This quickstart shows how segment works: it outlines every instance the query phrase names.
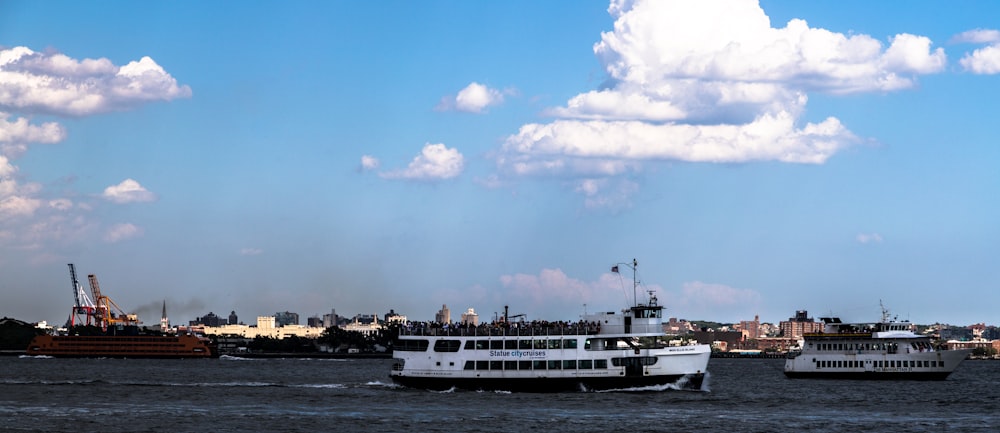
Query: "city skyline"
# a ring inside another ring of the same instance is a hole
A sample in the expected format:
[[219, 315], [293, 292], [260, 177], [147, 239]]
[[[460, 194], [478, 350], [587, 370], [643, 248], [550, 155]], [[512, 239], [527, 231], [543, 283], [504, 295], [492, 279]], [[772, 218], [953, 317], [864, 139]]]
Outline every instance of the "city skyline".
[[319, 304], [349, 311], [435, 311], [442, 303], [492, 314], [504, 306], [540, 319], [573, 320], [584, 310], [618, 310], [633, 302], [630, 270], [610, 268], [636, 260], [643, 289], [654, 290], [670, 316], [735, 323], [752, 316], [781, 317], [800, 308], [860, 320], [877, 320], [879, 301], [914, 323], [991, 323], [1000, 297], [1000, 200], [1000, 151], [993, 126], [1000, 80], [1000, 4], [979, 0], [943, 7], [938, 2], [646, 1], [459, 2], [435, 1], [349, 4], [338, 2], [259, 2], [81, 3], [14, 0], [0, 3], [0, 316], [54, 323], [67, 316], [73, 301], [66, 263], [98, 276], [106, 293], [126, 310], [156, 318], [165, 299], [174, 317], [198, 317], [218, 305], [250, 317], [283, 310], [310, 313]]

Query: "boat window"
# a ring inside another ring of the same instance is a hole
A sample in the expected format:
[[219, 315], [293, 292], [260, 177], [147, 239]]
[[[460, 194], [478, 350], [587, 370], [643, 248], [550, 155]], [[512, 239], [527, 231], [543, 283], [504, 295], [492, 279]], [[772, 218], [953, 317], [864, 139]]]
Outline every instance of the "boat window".
[[456, 352], [460, 350], [461, 344], [461, 340], [435, 340], [434, 351], [437, 352]]
[[494, 340], [490, 341], [490, 349], [496, 350], [503, 349], [503, 340]]
[[547, 349], [546, 340], [534, 340], [534, 349]]
[[548, 340], [548, 348], [551, 349], [560, 349], [562, 340], [558, 339], [550, 339], [552, 340]]
[[577, 347], [577, 340], [575, 339], [567, 339], [563, 340], [563, 347], [569, 349], [576, 349]]
[[518, 369], [521, 370], [531, 370], [532, 366], [532, 361], [523, 360], [521, 361], [517, 361], [518, 363]]
[[564, 370], [569, 369], [576, 369], [576, 360], [564, 360], [563, 363], [562, 367]]
[[397, 341], [397, 343], [394, 348], [394, 350], [405, 351], [426, 351], [429, 346], [429, 340], [422, 340], [402, 339]]
[[481, 350], [485, 350], [489, 348], [489, 341], [487, 340], [476, 340], [476, 349]]
[[593, 361], [591, 360], [580, 360], [578, 364], [580, 369], [592, 369], [593, 367]]
[[504, 370], [517, 370], [518, 365], [518, 361], [503, 361], [504, 364], [503, 367]]
[[519, 340], [518, 343], [518, 349], [532, 349], [532, 340]]
[[586, 338], [584, 346], [585, 350], [590, 350], [591, 348], [591, 340]]
[[594, 368], [597, 369], [606, 369], [608, 368], [607, 361], [606, 359], [596, 359], [598, 360], [594, 360]]
[[489, 361], [476, 361], [476, 369], [479, 370], [488, 370], [489, 368]]
[[476, 345], [474, 340], [467, 340], [465, 343], [464, 350], [474, 350], [476, 349]]
[[503, 361], [496, 360], [494, 361], [489, 361], [491, 370], [502, 370], [503, 368]]
[[546, 361], [542, 360], [534, 360], [536, 361], [532, 361], [532, 369], [537, 370], [545, 370], [546, 368]]
[[518, 345], [518, 341], [516, 340], [505, 340], [504, 343], [504, 349], [517, 349]]
[[470, 360], [466, 361], [464, 366], [464, 370], [473, 370], [475, 367], [475, 362]]
[[553, 370], [557, 370], [561, 368], [561, 362], [557, 360], [552, 360], [548, 361], [548, 369]]

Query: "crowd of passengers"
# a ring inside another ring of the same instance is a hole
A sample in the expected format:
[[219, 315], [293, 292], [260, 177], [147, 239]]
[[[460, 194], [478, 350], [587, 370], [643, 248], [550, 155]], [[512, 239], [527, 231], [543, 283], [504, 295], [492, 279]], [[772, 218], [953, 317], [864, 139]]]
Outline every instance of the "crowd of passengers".
[[600, 323], [588, 321], [571, 322], [561, 321], [542, 321], [538, 320], [527, 322], [507, 322], [502, 320], [476, 325], [471, 324], [430, 322], [408, 322], [401, 330], [401, 334], [408, 335], [455, 336], [495, 336], [516, 335], [520, 336], [533, 335], [582, 335], [597, 334], [600, 330]]

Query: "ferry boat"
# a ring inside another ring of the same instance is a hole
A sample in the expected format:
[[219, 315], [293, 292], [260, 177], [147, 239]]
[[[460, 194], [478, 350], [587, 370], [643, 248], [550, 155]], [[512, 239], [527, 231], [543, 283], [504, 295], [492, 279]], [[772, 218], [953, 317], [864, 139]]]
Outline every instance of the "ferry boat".
[[[635, 304], [620, 312], [602, 312], [584, 315], [579, 323], [549, 322], [508, 322], [508, 314], [490, 326], [442, 327], [414, 325], [402, 327], [394, 345], [391, 379], [402, 386], [434, 390], [458, 389], [527, 392], [589, 391], [672, 385], [685, 389], [701, 390], [711, 351], [708, 345], [693, 344], [677, 345], [671, 343], [662, 326], [662, 308], [650, 290], [647, 304]], [[637, 263], [634, 259], [630, 266], [634, 273]], [[638, 284], [633, 274], [633, 288]]]
[[823, 332], [805, 334], [799, 349], [789, 352], [784, 369], [785, 375], [790, 378], [894, 379], [921, 380], [945, 380], [969, 354], [972, 349], [941, 350], [932, 344], [930, 337], [914, 333], [909, 322], [889, 319], [887, 310], [883, 307], [881, 320], [877, 323], [843, 323], [837, 317], [821, 318], [824, 324]]
[[34, 337], [26, 350], [26, 354], [31, 356], [111, 358], [214, 358], [219, 356], [216, 346], [208, 338], [187, 334], [169, 336], [145, 335], [96, 335], [92, 336], [76, 335], [39, 335]]

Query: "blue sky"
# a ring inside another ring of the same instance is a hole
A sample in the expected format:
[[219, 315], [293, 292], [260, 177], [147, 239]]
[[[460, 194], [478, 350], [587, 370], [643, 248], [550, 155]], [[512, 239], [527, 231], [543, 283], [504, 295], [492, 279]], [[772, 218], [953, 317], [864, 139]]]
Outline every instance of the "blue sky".
[[335, 309], [342, 315], [395, 312], [426, 321], [445, 303], [455, 318], [469, 307], [490, 319], [505, 306], [532, 319], [576, 320], [584, 310], [617, 310], [631, 303], [631, 275], [610, 273], [611, 265], [637, 259], [643, 288], [654, 290], [670, 317], [723, 321], [788, 319], [798, 308], [858, 321], [877, 318], [880, 299], [898, 315], [920, 323], [995, 323], [1000, 284], [1000, 148], [996, 140], [997, 95], [1000, 90], [1000, 7], [994, 2], [966, 2], [944, 8], [937, 2], [732, 1], [721, 2], [569, 1], [535, 2], [219, 2], [103, 3], [4, 1], [0, 12], [0, 315], [62, 324], [73, 301], [66, 263], [75, 263], [80, 275], [96, 274], [106, 295], [148, 323], [156, 323], [163, 300], [174, 323], [235, 310], [245, 322], [286, 309], [306, 317]]

